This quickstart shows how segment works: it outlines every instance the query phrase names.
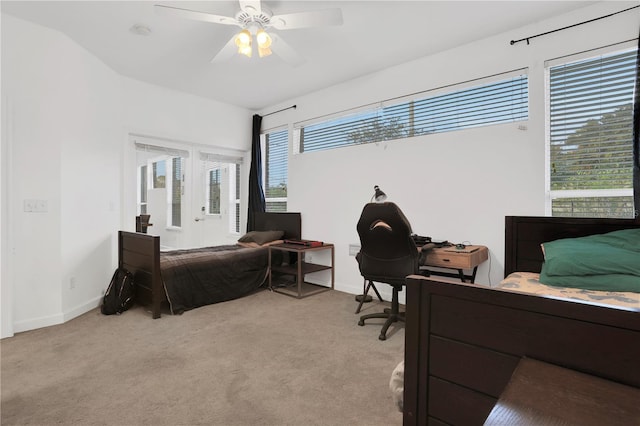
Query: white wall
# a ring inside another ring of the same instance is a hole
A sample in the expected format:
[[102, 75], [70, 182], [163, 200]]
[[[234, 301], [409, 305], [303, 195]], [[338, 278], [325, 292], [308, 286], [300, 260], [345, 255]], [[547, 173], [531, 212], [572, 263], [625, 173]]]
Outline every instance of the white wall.
[[[369, 201], [376, 183], [400, 206], [412, 224], [414, 232], [455, 242], [468, 242], [489, 246], [491, 259], [479, 268], [476, 282], [495, 285], [504, 275], [504, 215], [545, 215], [545, 137], [544, 60], [635, 38], [640, 24], [640, 14], [632, 12], [531, 40], [531, 44], [522, 43], [511, 46], [509, 41], [573, 24], [629, 7], [633, 3], [603, 2], [569, 15], [556, 18], [378, 72], [314, 93], [265, 108], [266, 112], [297, 104], [297, 109], [265, 118], [262, 128], [272, 128], [379, 101], [520, 68], [529, 68], [529, 121], [522, 123], [506, 124], [312, 153], [289, 156], [289, 210], [303, 212], [303, 237], [336, 243], [336, 289], [357, 293], [363, 289], [355, 258], [348, 256], [348, 244], [360, 242], [355, 227], [364, 204]], [[317, 196], [332, 191], [332, 199], [326, 200]], [[519, 124], [524, 124], [527, 130], [518, 130]], [[388, 286], [381, 286], [383, 291], [390, 293]]]
[[[135, 154], [131, 158], [129, 132], [138, 131], [161, 137], [246, 150], [250, 145], [251, 114], [247, 110], [137, 82], [120, 76], [61, 33], [2, 14], [2, 93], [3, 105], [2, 122], [2, 221], [3, 227], [2, 240], [2, 338], [26, 330], [60, 323], [96, 307], [117, 263], [116, 246], [118, 229], [133, 229], [135, 212]], [[23, 209], [24, 200], [46, 200], [46, 212], [28, 213]], [[134, 214], [129, 214], [127, 208], [133, 208]]]
[[[2, 122], [11, 129], [6, 139], [11, 155], [3, 165], [11, 164], [9, 212], [13, 246], [3, 257], [3, 263], [10, 267], [9, 284], [3, 278], [3, 286], [11, 284], [13, 332], [61, 322], [96, 306], [101, 292], [109, 278], [113, 263], [114, 230], [119, 222], [120, 171], [119, 77], [100, 62], [66, 37], [36, 25], [2, 15], [2, 92], [11, 104], [11, 109]], [[46, 211], [34, 213], [24, 211], [24, 200], [40, 199], [46, 203]], [[3, 336], [12, 331], [3, 323]]]

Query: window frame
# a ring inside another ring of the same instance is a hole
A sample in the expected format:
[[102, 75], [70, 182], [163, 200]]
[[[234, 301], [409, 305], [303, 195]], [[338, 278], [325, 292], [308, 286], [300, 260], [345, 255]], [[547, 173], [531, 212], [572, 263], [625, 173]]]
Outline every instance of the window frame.
[[[182, 229], [182, 217], [185, 177], [184, 166], [185, 168], [185, 161], [184, 157], [176, 156], [169, 156], [166, 160], [166, 167], [167, 175], [166, 186], [167, 208], [167, 223], [166, 225], [167, 229]], [[180, 175], [180, 184], [179, 188], [180, 190], [179, 201], [180, 217], [177, 219], [181, 222], [175, 225], [174, 208], [174, 163], [173, 165], [175, 159], [179, 159], [181, 164]]]
[[[222, 213], [222, 199], [221, 201], [222, 188], [221, 187], [223, 179], [222, 180], [223, 169], [221, 164], [217, 164], [212, 167], [208, 167], [206, 171], [205, 178], [206, 179], [205, 186], [205, 203], [206, 207], [205, 216], [220, 216]], [[217, 174], [218, 195], [217, 200], [218, 198], [217, 212], [212, 211], [211, 198], [212, 184], [212, 173], [217, 171], [216, 176]]]
[[[229, 163], [228, 171], [229, 183], [228, 193], [229, 197], [228, 203], [229, 207], [229, 231], [231, 234], [240, 235], [241, 206], [241, 188], [240, 183], [241, 179], [241, 163]], [[230, 212], [233, 207], [233, 214]]]
[[[631, 51], [637, 54], [637, 44], [633, 42], [625, 42], [545, 61], [545, 183], [545, 215], [554, 216], [554, 200], [589, 199], [598, 199], [617, 198], [625, 204], [630, 196], [631, 208], [630, 216], [605, 214], [593, 210], [589, 213], [589, 217], [619, 217], [624, 218], [633, 217], [633, 185], [629, 188], [575, 189], [568, 189], [562, 190], [552, 189], [552, 180], [551, 171], [553, 162], [551, 156], [552, 134], [551, 111], [551, 72], [552, 68], [581, 62]], [[586, 216], [580, 213], [573, 217]], [[632, 134], [631, 135], [631, 149], [633, 149]], [[630, 97], [633, 104], [633, 90]], [[558, 214], [558, 217], [567, 216]]]
[[[288, 127], [284, 126], [280, 126], [263, 132], [260, 136], [261, 145], [261, 152], [263, 160], [262, 174], [263, 188], [265, 199], [265, 208], [267, 212], [288, 212], [288, 170], [289, 157], [290, 135]], [[279, 143], [285, 142], [284, 165], [280, 164], [280, 167], [284, 167], [285, 175], [285, 192], [287, 195], [284, 197], [270, 197], [268, 186], [269, 182], [268, 182], [270, 173], [269, 166], [269, 143], [270, 135], [275, 134], [283, 135], [283, 132], [287, 139], [284, 142], [281, 137], [275, 141]], [[276, 209], [270, 209], [269, 204], [284, 203], [284, 210]]]
[[[293, 128], [293, 154], [300, 154], [385, 141], [402, 139], [486, 126], [525, 121], [529, 120], [529, 68], [522, 68], [445, 86], [350, 109], [316, 118], [294, 123]], [[307, 146], [305, 134], [310, 131], [316, 133]]]

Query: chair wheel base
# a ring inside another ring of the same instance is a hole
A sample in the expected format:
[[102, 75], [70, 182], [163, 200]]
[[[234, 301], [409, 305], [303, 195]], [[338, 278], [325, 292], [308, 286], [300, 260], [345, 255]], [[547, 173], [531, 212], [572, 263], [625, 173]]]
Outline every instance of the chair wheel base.
[[365, 325], [364, 320], [359, 320], [358, 324], [359, 326], [363, 326]]
[[[355, 296], [355, 300], [358, 302], [368, 303], [372, 301], [372, 296], [367, 294], [366, 295], [360, 294], [362, 295], [357, 295]], [[363, 299], [364, 297], [364, 301]]]
[[379, 340], [384, 341], [386, 340], [386, 335], [382, 334], [379, 335]]

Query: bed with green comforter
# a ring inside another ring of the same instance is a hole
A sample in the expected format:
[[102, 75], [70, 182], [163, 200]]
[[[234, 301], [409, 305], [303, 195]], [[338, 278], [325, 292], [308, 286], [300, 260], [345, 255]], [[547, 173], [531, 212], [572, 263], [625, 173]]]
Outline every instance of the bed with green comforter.
[[635, 228], [576, 238], [567, 238], [546, 242], [541, 246], [544, 256], [544, 262], [540, 273], [526, 272], [513, 272], [500, 283], [499, 288], [520, 292], [550, 297], [565, 298], [640, 310], [640, 228]]

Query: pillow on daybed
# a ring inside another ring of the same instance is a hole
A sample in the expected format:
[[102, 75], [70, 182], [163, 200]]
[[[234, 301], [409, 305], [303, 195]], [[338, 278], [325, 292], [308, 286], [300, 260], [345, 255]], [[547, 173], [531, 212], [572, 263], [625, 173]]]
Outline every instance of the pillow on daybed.
[[238, 243], [254, 243], [260, 246], [270, 243], [274, 241], [279, 240], [284, 236], [284, 231], [250, 231], [241, 237], [238, 241]]
[[543, 284], [568, 287], [577, 287], [594, 290], [621, 291], [627, 291], [640, 292], [640, 229], [629, 229], [584, 237], [563, 239], [544, 243], [543, 250], [545, 260], [543, 264], [540, 279]]

